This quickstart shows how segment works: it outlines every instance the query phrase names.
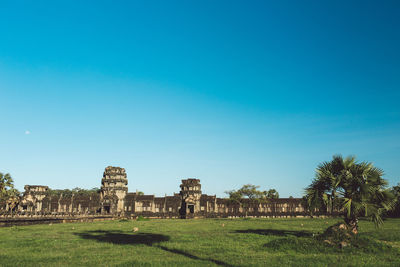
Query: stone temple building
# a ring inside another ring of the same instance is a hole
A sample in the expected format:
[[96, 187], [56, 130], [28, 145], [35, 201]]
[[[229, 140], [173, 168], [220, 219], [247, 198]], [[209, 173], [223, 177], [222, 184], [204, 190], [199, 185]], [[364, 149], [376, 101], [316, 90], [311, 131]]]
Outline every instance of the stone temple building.
[[136, 192], [128, 192], [128, 181], [126, 172], [124, 168], [108, 166], [104, 171], [99, 192], [68, 194], [56, 194], [46, 186], [32, 185], [27, 185], [19, 203], [14, 209], [14, 214], [19, 215], [78, 216], [93, 215], [106, 215], [130, 217], [140, 216], [159, 218], [184, 218], [207, 217], [240, 217], [245, 215], [258, 217], [281, 216], [297, 216], [306, 214], [300, 198], [282, 198], [269, 200], [264, 203], [251, 203], [248, 199], [246, 205], [240, 205], [225, 198], [219, 198], [215, 196], [203, 194], [199, 179], [183, 179], [180, 188], [180, 193], [171, 196], [157, 197], [153, 195], [143, 195]]

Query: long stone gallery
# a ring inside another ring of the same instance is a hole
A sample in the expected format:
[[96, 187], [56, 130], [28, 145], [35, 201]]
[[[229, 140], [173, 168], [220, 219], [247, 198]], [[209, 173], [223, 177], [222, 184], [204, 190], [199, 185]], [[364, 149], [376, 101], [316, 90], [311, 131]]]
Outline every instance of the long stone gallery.
[[252, 216], [257, 217], [268, 217], [305, 216], [305, 209], [301, 198], [285, 198], [271, 199], [262, 203], [248, 201], [245, 203], [239, 204], [227, 198], [221, 198], [211, 195], [203, 194], [199, 179], [183, 179], [180, 188], [180, 193], [171, 196], [157, 197], [153, 195], [144, 195], [137, 192], [128, 192], [128, 183], [127, 174], [124, 168], [110, 166], [105, 168], [99, 192], [93, 192], [89, 194], [53, 194], [47, 186], [39, 185], [26, 185], [22, 198], [15, 207], [10, 207], [6, 202], [3, 207], [3, 217], [10, 214], [14, 217], [82, 217], [89, 216], [94, 217], [98, 216], [115, 217], [135, 217], [139, 216], [157, 218], [218, 218]]

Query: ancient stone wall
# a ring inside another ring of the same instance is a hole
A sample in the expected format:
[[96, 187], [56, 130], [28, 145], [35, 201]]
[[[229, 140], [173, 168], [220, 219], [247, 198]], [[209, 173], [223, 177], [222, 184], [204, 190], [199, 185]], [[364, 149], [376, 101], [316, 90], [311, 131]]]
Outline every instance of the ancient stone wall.
[[[137, 193], [128, 193], [127, 183], [128, 183], [126, 171], [122, 168], [109, 166], [105, 170], [101, 182], [102, 186], [99, 192], [81, 193], [76, 193], [66, 190], [53, 191], [46, 186], [25, 186], [25, 191], [18, 205], [13, 212], [14, 216], [84, 216], [106, 216], [104, 215], [130, 217], [143, 216], [147, 217], [166, 218], [225, 217], [241, 217], [245, 216], [264, 217], [291, 216], [303, 216], [307, 214], [302, 204], [302, 199], [294, 198], [284, 198], [268, 200], [262, 203], [246, 201], [243, 206], [224, 198], [202, 194], [200, 180], [191, 178], [183, 180], [180, 186], [180, 193], [172, 196], [158, 197], [151, 195], [141, 195]], [[11, 212], [4, 204], [0, 203], [0, 216], [10, 216]]]

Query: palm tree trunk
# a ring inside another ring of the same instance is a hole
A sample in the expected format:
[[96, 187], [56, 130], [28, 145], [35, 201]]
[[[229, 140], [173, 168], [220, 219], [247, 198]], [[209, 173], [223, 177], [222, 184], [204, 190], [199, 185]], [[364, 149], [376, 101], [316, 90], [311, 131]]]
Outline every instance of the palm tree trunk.
[[331, 216], [333, 215], [334, 207], [335, 192], [336, 191], [332, 190], [331, 199], [331, 212], [330, 210]]

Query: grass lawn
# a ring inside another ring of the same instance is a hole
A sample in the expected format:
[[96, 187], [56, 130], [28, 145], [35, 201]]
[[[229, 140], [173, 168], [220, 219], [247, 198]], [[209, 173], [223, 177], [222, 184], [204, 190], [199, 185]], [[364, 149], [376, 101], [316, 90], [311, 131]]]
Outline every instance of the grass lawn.
[[[196, 266], [201, 265], [212, 266], [216, 265], [229, 266], [376, 266], [400, 266], [400, 219], [392, 219], [385, 221], [384, 228], [376, 230], [371, 222], [360, 221], [360, 236], [376, 240], [375, 244], [363, 249], [347, 248], [342, 249], [330, 247], [322, 242], [316, 240], [313, 236], [341, 219], [321, 219], [297, 218], [295, 219], [211, 219], [128, 221], [107, 221], [101, 222], [22, 226], [0, 228], [0, 266], [37, 266], [82, 265], [129, 266], [133, 265], [158, 266]], [[133, 232], [134, 227], [139, 231]]]

